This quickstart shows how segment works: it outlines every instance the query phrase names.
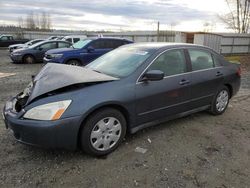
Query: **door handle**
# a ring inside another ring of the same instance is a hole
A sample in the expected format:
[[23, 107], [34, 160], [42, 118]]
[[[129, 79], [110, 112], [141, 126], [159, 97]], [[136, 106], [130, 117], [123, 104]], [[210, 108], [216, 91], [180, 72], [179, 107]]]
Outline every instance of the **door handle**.
[[217, 77], [222, 76], [223, 76], [223, 73], [222, 73], [218, 71], [216, 74]]
[[190, 82], [191, 81], [187, 80], [184, 79], [180, 81], [179, 84], [182, 85], [186, 85], [190, 83]]

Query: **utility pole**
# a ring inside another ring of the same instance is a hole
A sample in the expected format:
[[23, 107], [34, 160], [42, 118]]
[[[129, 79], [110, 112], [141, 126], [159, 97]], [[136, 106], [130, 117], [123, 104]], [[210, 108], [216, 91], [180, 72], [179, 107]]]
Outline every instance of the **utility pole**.
[[159, 30], [160, 26], [160, 22], [158, 20], [157, 27], [157, 42], [159, 42], [159, 37], [160, 31]]

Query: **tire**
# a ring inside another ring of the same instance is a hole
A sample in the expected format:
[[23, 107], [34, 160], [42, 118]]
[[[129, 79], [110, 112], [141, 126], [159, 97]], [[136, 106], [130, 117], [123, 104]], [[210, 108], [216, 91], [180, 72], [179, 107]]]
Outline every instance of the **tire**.
[[68, 60], [66, 64], [76, 66], [81, 66], [81, 64], [79, 60], [69, 60], [69, 62]]
[[219, 115], [224, 113], [227, 108], [229, 102], [230, 94], [229, 89], [225, 86], [223, 86], [217, 93], [213, 100], [211, 108], [211, 111], [210, 112], [214, 115]]
[[126, 133], [126, 121], [122, 113], [116, 109], [110, 108], [104, 108], [99, 110], [93, 114], [87, 119], [82, 128], [80, 132], [80, 142], [82, 150], [87, 153], [94, 156], [103, 156], [108, 154], [115, 150], [119, 145], [122, 141]]
[[34, 64], [35, 62], [35, 58], [31, 55], [25, 55], [23, 59], [23, 62], [26, 64]]

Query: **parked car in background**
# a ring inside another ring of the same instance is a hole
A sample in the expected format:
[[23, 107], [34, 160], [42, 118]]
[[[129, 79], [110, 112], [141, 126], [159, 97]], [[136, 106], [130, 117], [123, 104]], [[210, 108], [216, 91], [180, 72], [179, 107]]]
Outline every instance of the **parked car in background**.
[[71, 36], [66, 36], [61, 39], [64, 40], [72, 43], [72, 44], [84, 39], [88, 38], [87, 37], [86, 35], [69, 35]]
[[118, 38], [112, 38], [105, 37], [101, 38], [89, 38], [82, 40], [78, 41], [77, 43], [73, 44], [71, 48], [50, 50], [45, 54], [44, 61], [46, 63], [51, 62], [65, 64], [75, 65], [80, 66], [84, 66], [86, 65], [97, 58], [110, 51], [120, 46], [127, 44], [134, 43], [131, 41], [126, 39]]
[[46, 40], [56, 40], [57, 38], [57, 36], [51, 36]]
[[11, 58], [13, 62], [18, 63], [30, 63], [41, 62], [43, 59], [45, 52], [46, 52], [51, 49], [60, 48], [69, 48], [72, 44], [66, 41], [54, 40], [48, 40], [40, 42], [28, 47], [29, 48], [18, 49], [14, 51], [10, 54], [10, 58]]
[[138, 44], [125, 45], [106, 54], [84, 67], [80, 67], [48, 63], [25, 90], [6, 103], [4, 110], [4, 115], [6, 127], [12, 130], [16, 139], [20, 142], [42, 147], [76, 149], [78, 145], [87, 153], [98, 156], [107, 154], [115, 150], [122, 141], [127, 132], [134, 133], [146, 127], [161, 123], [168, 120], [185, 116], [200, 111], [207, 110], [216, 115], [224, 114], [230, 99], [236, 94], [240, 87], [241, 74], [240, 65], [228, 62], [220, 55], [209, 48], [195, 45], [159, 43], [142, 43]]
[[28, 39], [13, 39], [15, 38], [11, 35], [0, 35], [0, 47], [7, 47], [14, 44], [18, 44], [22, 43], [21, 44], [25, 43], [29, 41]]
[[8, 49], [10, 53], [15, 50], [18, 49], [23, 48], [27, 48], [27, 47], [35, 44], [39, 42], [44, 41], [43, 39], [33, 39], [35, 40], [31, 40], [23, 44], [18, 44], [10, 45], [8, 48]]

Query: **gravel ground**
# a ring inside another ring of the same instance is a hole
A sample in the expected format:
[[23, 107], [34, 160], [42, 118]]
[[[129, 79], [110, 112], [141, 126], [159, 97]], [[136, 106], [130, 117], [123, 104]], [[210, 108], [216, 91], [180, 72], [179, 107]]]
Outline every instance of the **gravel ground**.
[[[219, 188], [236, 187], [250, 187], [250, 120], [249, 116], [250, 110], [250, 71], [244, 69], [242, 79], [242, 86], [240, 92], [231, 101], [228, 109], [222, 116], [213, 116], [205, 112], [198, 113], [187, 117], [175, 120], [153, 127], [144, 130], [132, 135], [128, 135], [126, 139], [116, 151], [104, 158], [94, 158], [86, 155], [80, 151], [46, 150], [24, 145], [17, 142], [8, 130], [7, 131], [1, 118], [0, 119], [0, 187], [97, 187], [200, 187], [215, 187]], [[11, 64], [9, 59], [5, 50], [0, 50], [0, 108], [2, 109], [5, 102], [8, 98], [22, 90], [28, 83], [32, 74], [36, 74], [43, 64], [24, 65]], [[148, 150], [144, 154], [135, 152], [135, 147], [141, 147]], [[10, 73], [15, 75], [4, 77], [2, 73]], [[246, 58], [249, 63], [250, 58]]]

